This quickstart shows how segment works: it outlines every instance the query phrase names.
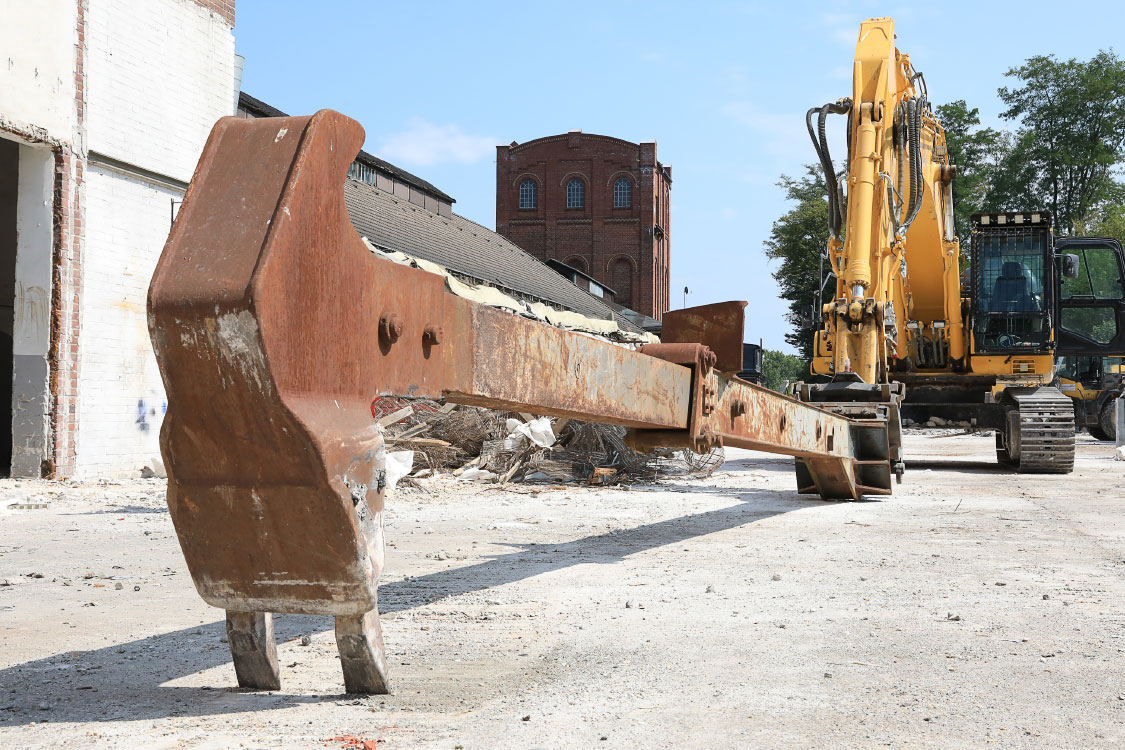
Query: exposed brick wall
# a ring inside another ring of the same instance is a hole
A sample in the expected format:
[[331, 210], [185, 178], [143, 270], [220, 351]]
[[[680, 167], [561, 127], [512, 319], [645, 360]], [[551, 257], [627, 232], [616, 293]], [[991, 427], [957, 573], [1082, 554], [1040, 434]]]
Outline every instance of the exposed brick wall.
[[[634, 144], [614, 138], [590, 134], [570, 133], [497, 148], [496, 231], [543, 260], [554, 258], [578, 267], [617, 293], [617, 302], [659, 320], [669, 307], [670, 228], [669, 223], [670, 170], [657, 161], [655, 143]], [[585, 205], [582, 209], [567, 208], [567, 184], [576, 177], [585, 183]], [[519, 209], [519, 185], [528, 178], [538, 185], [536, 209]], [[624, 176], [632, 186], [631, 205], [627, 208], [614, 208], [614, 183]]]
[[77, 13], [75, 35], [75, 120], [74, 145], [64, 143], [56, 152], [55, 165], [54, 224], [54, 277], [52, 287], [52, 317], [51, 344], [48, 358], [51, 370], [51, 445], [47, 459], [46, 473], [60, 477], [72, 477], [76, 465], [78, 420], [80, 302], [82, 291], [82, 261], [84, 246], [84, 202], [86, 157], [84, 144], [87, 92], [87, 0], [76, 0]]
[[235, 25], [235, 0], [192, 0], [198, 5], [208, 10], [216, 13], [221, 17], [233, 28]]

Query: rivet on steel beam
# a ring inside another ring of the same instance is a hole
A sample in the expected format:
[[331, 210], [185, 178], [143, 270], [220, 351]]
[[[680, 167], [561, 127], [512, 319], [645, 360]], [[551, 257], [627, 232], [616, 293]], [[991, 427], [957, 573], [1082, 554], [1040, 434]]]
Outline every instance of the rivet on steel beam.
[[440, 344], [443, 337], [443, 331], [442, 327], [430, 324], [426, 326], [423, 333], [423, 343], [430, 345], [435, 345]]
[[379, 336], [387, 343], [392, 343], [398, 340], [403, 333], [404, 323], [402, 319], [394, 312], [382, 314], [379, 323]]

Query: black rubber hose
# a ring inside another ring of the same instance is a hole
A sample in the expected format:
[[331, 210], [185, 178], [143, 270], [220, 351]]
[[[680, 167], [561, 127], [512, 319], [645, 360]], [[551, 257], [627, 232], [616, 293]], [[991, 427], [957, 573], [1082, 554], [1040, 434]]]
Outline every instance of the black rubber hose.
[[911, 213], [909, 217], [911, 224], [918, 215], [922, 203], [925, 183], [921, 172], [922, 166], [921, 132], [922, 110], [923, 102], [919, 102], [916, 108], [911, 137], [912, 158], [914, 166], [911, 177], [915, 177], [916, 191]]
[[838, 237], [842, 223], [842, 213], [839, 206], [839, 197], [835, 171], [830, 158], [827, 142], [826, 131], [826, 120], [831, 105], [827, 104], [821, 108], [818, 120], [818, 131], [820, 147], [825, 156], [825, 173], [826, 187], [829, 194], [830, 210], [830, 232], [833, 237]]
[[913, 98], [909, 103], [908, 130], [910, 154], [910, 181], [911, 195], [910, 208], [903, 225], [903, 232], [910, 226], [919, 213], [923, 195], [924, 185], [921, 173], [922, 160], [920, 139], [921, 135], [921, 102]]
[[[828, 166], [829, 162], [825, 153], [817, 137], [812, 121], [813, 113], [819, 113], [822, 109], [814, 107], [809, 109], [806, 114], [806, 123], [807, 129], [820, 163], [821, 170], [827, 180]], [[835, 212], [833, 197], [829, 189], [828, 201], [829, 199], [829, 228], [831, 232], [834, 225], [833, 220]]]
[[[851, 101], [840, 103], [830, 103], [818, 108], [810, 108], [806, 114], [806, 124], [809, 135], [819, 159], [826, 183], [829, 203], [829, 227], [832, 237], [838, 237], [844, 216], [843, 199], [836, 181], [836, 176], [827, 142], [826, 131], [826, 118], [829, 113], [849, 115], [849, 132], [848, 137], [849, 161], [851, 146], [850, 139]], [[813, 129], [812, 118], [814, 113], [819, 114], [817, 127]]]

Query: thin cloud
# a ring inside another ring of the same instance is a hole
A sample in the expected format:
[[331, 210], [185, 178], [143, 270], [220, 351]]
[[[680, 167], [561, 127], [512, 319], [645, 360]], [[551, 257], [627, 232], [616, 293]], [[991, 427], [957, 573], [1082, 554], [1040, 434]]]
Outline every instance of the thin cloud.
[[443, 163], [472, 163], [490, 157], [495, 151], [495, 139], [491, 137], [470, 135], [454, 124], [437, 125], [416, 117], [410, 119], [403, 131], [385, 136], [378, 150], [380, 156], [392, 161], [423, 166], [430, 166]]
[[779, 114], [762, 112], [749, 102], [742, 100], [735, 100], [727, 103], [721, 107], [722, 114], [749, 130], [757, 137], [759, 145], [768, 153], [783, 160], [804, 159], [808, 148], [808, 139], [802, 115]]

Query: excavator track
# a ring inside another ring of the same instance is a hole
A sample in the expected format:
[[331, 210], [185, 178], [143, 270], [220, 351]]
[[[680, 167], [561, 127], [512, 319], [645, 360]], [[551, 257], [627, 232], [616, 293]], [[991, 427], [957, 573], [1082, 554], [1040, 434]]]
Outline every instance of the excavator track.
[[1055, 387], [1042, 387], [1029, 392], [1008, 394], [1014, 403], [1008, 414], [1004, 437], [997, 433], [997, 454], [1001, 463], [1012, 465], [1021, 473], [1070, 473], [1073, 469], [1075, 449], [1075, 423], [1072, 401]]

